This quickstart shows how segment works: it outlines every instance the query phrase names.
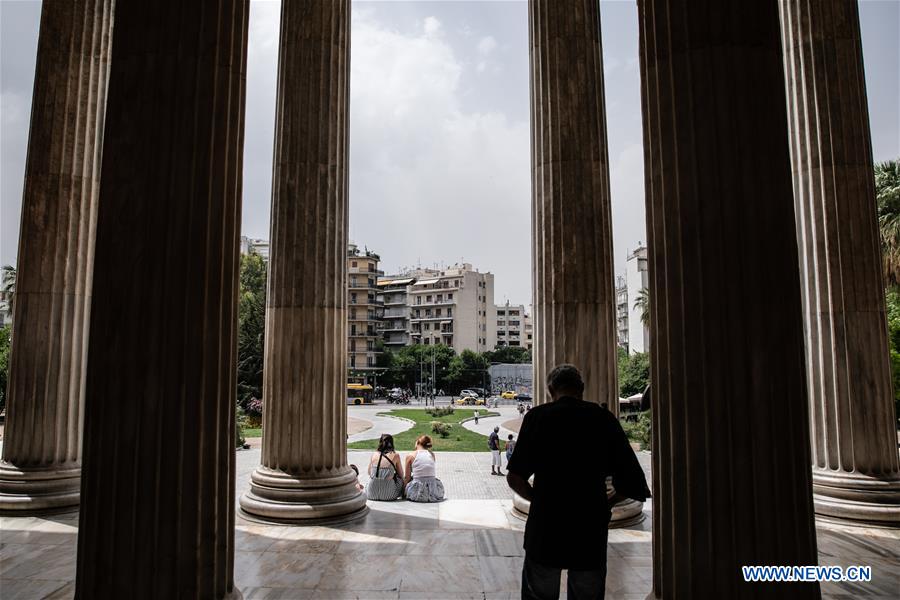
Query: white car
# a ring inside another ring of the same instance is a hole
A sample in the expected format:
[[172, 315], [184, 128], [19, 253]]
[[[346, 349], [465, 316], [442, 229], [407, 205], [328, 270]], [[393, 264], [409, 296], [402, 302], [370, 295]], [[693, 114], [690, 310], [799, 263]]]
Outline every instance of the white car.
[[460, 394], [461, 397], [469, 397], [478, 398], [479, 394], [476, 392], [472, 390], [464, 389]]

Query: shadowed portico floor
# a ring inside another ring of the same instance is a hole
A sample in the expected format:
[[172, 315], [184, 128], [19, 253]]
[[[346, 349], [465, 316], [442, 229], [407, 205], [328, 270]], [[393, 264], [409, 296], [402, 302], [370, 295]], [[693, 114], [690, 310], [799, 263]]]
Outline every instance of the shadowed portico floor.
[[[372, 502], [365, 520], [339, 526], [293, 527], [252, 523], [237, 517], [235, 564], [235, 582], [246, 598], [395, 599], [428, 598], [438, 600], [519, 598], [524, 523], [510, 514], [511, 500], [503, 478], [490, 476], [490, 459], [488, 453], [446, 453], [438, 456], [438, 474], [446, 484], [448, 500], [439, 504], [390, 503]], [[5, 599], [72, 598], [74, 589], [77, 512], [48, 518], [0, 517], [0, 595]], [[823, 596], [830, 599], [859, 598], [893, 598], [900, 582], [895, 572], [900, 556], [900, 536], [894, 531], [819, 526], [818, 533], [820, 564], [852, 565], [867, 564], [874, 568], [872, 584], [822, 584]], [[650, 503], [645, 508], [648, 519], [633, 528], [609, 531], [607, 599], [644, 600], [651, 589]], [[260, 459], [258, 448], [237, 453], [238, 494], [246, 490], [249, 475]], [[364, 467], [369, 452], [350, 452], [349, 461]], [[640, 452], [641, 463], [649, 470], [649, 454]]]

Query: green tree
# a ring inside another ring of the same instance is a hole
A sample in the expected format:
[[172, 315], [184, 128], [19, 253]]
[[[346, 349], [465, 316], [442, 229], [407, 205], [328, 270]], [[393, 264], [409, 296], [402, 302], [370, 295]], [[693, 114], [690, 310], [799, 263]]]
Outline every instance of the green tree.
[[484, 357], [488, 363], [526, 364], [531, 362], [531, 354], [526, 348], [519, 346], [502, 346], [493, 350], [484, 352]]
[[630, 354], [620, 347], [617, 352], [618, 364], [619, 397], [625, 398], [644, 391], [650, 379], [650, 368], [649, 353], [638, 353]]
[[900, 285], [900, 166], [897, 161], [888, 161], [876, 165], [874, 172], [877, 212], [882, 244], [882, 259], [885, 281], [888, 286], [894, 287]]
[[644, 287], [639, 291], [638, 295], [633, 304], [633, 308], [640, 311], [640, 321], [645, 326], [649, 326], [650, 322], [650, 296], [648, 288]]
[[5, 409], [9, 366], [10, 345], [11, 335], [11, 327], [8, 324], [0, 329], [0, 413]]
[[241, 256], [239, 283], [237, 394], [239, 407], [251, 414], [258, 412], [250, 406], [252, 400], [262, 398], [266, 294], [266, 264], [261, 256], [253, 253]]
[[469, 350], [463, 350], [458, 356], [454, 357], [449, 366], [449, 373], [447, 379], [448, 386], [444, 390], [456, 393], [463, 389], [471, 387], [490, 387], [490, 381], [488, 370], [490, 364], [484, 354], [479, 354]]
[[451, 362], [455, 355], [453, 348], [442, 344], [432, 345], [417, 344], [402, 347], [395, 351], [386, 349], [378, 358], [377, 366], [386, 370], [379, 377], [379, 384], [388, 387], [400, 387], [415, 390], [416, 385], [420, 380], [427, 386], [431, 383], [432, 357], [434, 361], [435, 389], [447, 389], [447, 375]]

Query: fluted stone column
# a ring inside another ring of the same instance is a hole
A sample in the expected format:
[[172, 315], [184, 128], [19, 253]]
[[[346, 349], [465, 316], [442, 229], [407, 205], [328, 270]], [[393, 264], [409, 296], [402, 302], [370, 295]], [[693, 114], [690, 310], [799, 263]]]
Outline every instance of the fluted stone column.
[[653, 597], [671, 599], [714, 598], [818, 598], [818, 585], [744, 583], [741, 565], [814, 565], [817, 559], [811, 490], [809, 435], [801, 304], [778, 10], [776, 3], [645, 0], [639, 2], [645, 147], [645, 171], [652, 302], [651, 306], [653, 406]]
[[857, 2], [853, 0], [824, 0], [813, 5], [799, 0], [780, 0], [796, 210], [806, 335], [807, 376], [809, 381], [814, 503], [817, 514], [829, 518], [900, 527], [900, 479], [879, 236], [876, 211], [871, 144]]
[[93, 298], [85, 400], [84, 455], [75, 598], [240, 598], [233, 585], [237, 285], [248, 13], [247, 0], [202, 2], [119, 2], [116, 10], [97, 227]]
[[45, 2], [42, 8], [19, 244], [17, 280], [4, 441], [0, 466], [0, 512], [41, 512], [70, 508], [78, 505], [81, 468], [81, 431], [99, 174], [113, 7], [113, 0], [75, 0], [67, 2]]
[[356, 476], [346, 462], [346, 259], [348, 228], [348, 170], [349, 0], [315, 0], [282, 3], [276, 130], [265, 349], [262, 464], [251, 474], [250, 491], [239, 499], [245, 516], [266, 520], [304, 523], [353, 519], [366, 514], [366, 498], [356, 488]]
[[[534, 395], [536, 405], [550, 401], [545, 382], [547, 373], [560, 363], [573, 363], [582, 371], [586, 383], [585, 400], [607, 404], [616, 415], [618, 411], [617, 361], [611, 212], [599, 3], [595, 0], [533, 0], [529, 1], [531, 92], [534, 330]], [[642, 520], [642, 502], [628, 501], [614, 507], [612, 526], [622, 526]], [[527, 513], [529, 503], [516, 495], [513, 506], [521, 513]]]

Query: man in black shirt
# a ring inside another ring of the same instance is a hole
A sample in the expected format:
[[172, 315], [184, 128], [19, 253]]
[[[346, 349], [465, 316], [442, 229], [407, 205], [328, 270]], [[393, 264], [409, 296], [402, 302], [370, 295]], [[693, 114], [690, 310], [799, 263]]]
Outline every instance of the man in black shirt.
[[[507, 482], [514, 491], [531, 502], [525, 533], [525, 560], [522, 579], [522, 598], [530, 600], [556, 599], [559, 595], [561, 569], [568, 569], [567, 593], [570, 600], [603, 599], [605, 592], [607, 533], [613, 504], [625, 498], [645, 501], [650, 494], [644, 474], [621, 426], [614, 415], [597, 403], [583, 401], [584, 384], [580, 373], [573, 365], [564, 364], [554, 368], [547, 377], [547, 386], [553, 401], [533, 408], [524, 418], [515, 451], [507, 466]], [[611, 476], [616, 495], [607, 500], [606, 476]], [[534, 475], [533, 485], [527, 480]]]

